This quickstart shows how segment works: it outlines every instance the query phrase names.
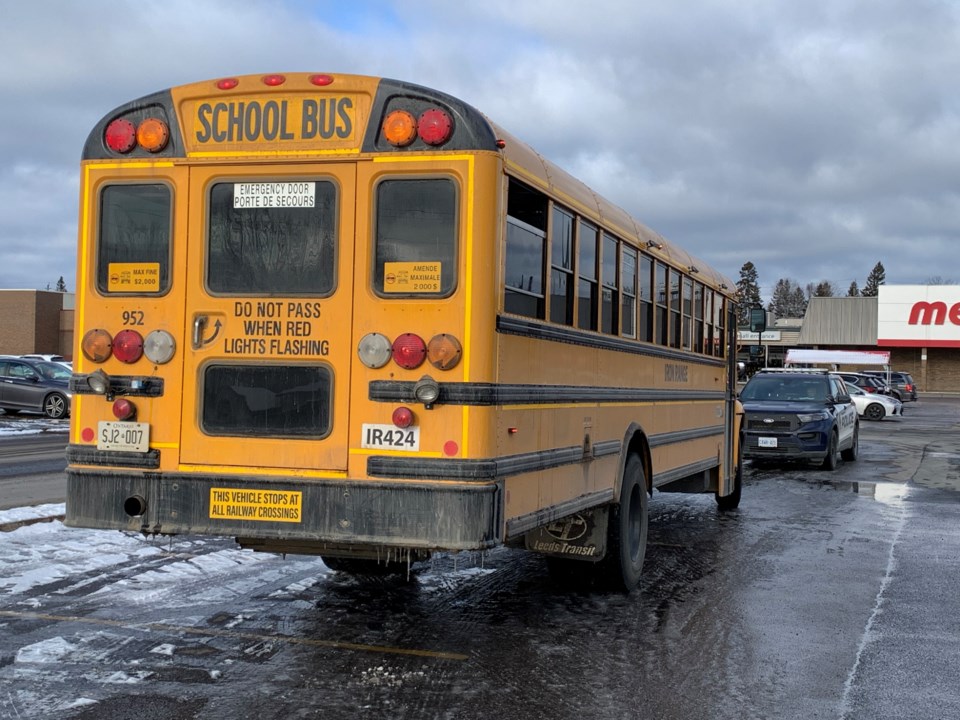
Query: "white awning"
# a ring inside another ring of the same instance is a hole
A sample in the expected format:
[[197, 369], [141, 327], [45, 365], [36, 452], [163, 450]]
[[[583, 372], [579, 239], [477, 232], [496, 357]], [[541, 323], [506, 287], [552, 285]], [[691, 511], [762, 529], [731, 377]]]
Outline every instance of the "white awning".
[[786, 355], [785, 366], [801, 364], [806, 365], [821, 365], [825, 364], [838, 365], [872, 365], [887, 366], [890, 362], [890, 351], [823, 350], [807, 349], [789, 349]]

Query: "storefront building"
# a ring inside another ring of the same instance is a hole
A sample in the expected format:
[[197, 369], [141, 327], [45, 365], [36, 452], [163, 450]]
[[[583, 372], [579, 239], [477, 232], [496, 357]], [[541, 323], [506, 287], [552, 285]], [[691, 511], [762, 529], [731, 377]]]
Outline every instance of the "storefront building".
[[[882, 285], [876, 297], [811, 298], [802, 325], [797, 342], [799, 348], [832, 349], [887, 350], [891, 353], [890, 370], [911, 373], [921, 392], [960, 392], [960, 286], [934, 285]], [[844, 367], [843, 370], [853, 371], [865, 368]]]

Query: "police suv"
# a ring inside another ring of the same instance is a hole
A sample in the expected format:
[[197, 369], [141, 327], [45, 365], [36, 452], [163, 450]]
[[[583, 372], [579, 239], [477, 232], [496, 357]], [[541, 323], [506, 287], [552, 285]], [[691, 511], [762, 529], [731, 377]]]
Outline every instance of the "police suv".
[[859, 449], [859, 426], [857, 410], [841, 378], [827, 370], [815, 369], [763, 369], [754, 374], [738, 396], [746, 412], [744, 458], [758, 460], [811, 460], [821, 463], [824, 469], [835, 470], [841, 456], [845, 461], [856, 461]]

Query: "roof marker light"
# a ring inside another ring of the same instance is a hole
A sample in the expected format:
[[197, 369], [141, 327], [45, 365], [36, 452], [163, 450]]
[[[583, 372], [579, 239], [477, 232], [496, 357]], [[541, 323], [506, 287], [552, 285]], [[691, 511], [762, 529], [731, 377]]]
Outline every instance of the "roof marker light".
[[236, 88], [239, 84], [239, 79], [235, 78], [224, 78], [216, 82], [216, 87], [221, 90], [228, 90]]
[[286, 80], [285, 76], [280, 74], [271, 74], [263, 77], [262, 81], [266, 86], [274, 87], [282, 85]]
[[137, 141], [140, 146], [151, 153], [155, 153], [161, 151], [166, 147], [169, 137], [169, 129], [167, 125], [164, 121], [157, 118], [146, 118], [138, 127], [136, 133]]
[[414, 141], [417, 136], [417, 126], [416, 121], [412, 114], [404, 110], [394, 110], [387, 115], [382, 124], [382, 132], [387, 141], [397, 147], [405, 147]]
[[331, 84], [334, 82], [334, 78], [330, 75], [326, 74], [314, 74], [309, 77], [309, 82], [317, 86], [326, 86]]

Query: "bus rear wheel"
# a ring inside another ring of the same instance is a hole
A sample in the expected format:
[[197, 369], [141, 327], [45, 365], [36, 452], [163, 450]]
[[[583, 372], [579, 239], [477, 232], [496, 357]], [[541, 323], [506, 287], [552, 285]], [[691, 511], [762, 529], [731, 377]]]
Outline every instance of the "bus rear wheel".
[[606, 557], [601, 562], [605, 577], [611, 586], [629, 592], [637, 588], [639, 584], [645, 555], [648, 527], [648, 502], [644, 471], [639, 456], [632, 454], [627, 459], [624, 469], [619, 502], [611, 508], [608, 524], [608, 536]]

